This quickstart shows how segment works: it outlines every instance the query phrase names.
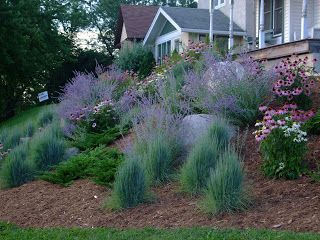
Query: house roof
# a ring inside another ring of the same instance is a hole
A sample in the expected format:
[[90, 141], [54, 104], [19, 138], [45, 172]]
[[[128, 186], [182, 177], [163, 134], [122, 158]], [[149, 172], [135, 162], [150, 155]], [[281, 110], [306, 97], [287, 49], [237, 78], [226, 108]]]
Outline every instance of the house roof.
[[127, 35], [127, 38], [132, 39], [143, 39], [145, 36], [160, 6], [151, 6], [131, 5], [120, 5], [120, 13], [118, 21], [118, 30], [116, 36], [116, 45], [120, 42], [123, 23], [125, 26], [126, 31]]
[[[208, 9], [189, 8], [175, 7], [163, 7], [162, 9], [175, 21], [180, 28], [185, 29], [205, 30], [209, 30], [210, 17]], [[219, 10], [213, 10], [213, 27], [214, 31], [229, 31], [229, 18], [223, 13]], [[235, 32], [244, 32], [244, 30], [236, 24], [234, 23], [233, 28]]]
[[[149, 28], [144, 40], [144, 45], [152, 42], [163, 25], [165, 21], [169, 21], [178, 31], [183, 32], [209, 33], [210, 23], [210, 17], [208, 9], [189, 8], [177, 7], [168, 7], [160, 7], [152, 23]], [[227, 16], [219, 10], [214, 10], [213, 15], [213, 33], [218, 34], [228, 34], [229, 30], [229, 17]], [[245, 35], [245, 31], [235, 23], [233, 24], [234, 35]]]

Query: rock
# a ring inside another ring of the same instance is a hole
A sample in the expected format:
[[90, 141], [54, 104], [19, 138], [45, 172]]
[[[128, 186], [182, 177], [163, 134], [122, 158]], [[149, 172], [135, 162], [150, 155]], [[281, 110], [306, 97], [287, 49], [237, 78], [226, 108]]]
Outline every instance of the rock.
[[72, 148], [67, 148], [65, 151], [65, 159], [68, 159], [78, 154], [79, 154], [79, 149], [75, 147], [70, 147]]
[[234, 61], [231, 62], [219, 62], [214, 65], [207, 70], [204, 75], [204, 77], [207, 81], [208, 85], [210, 88], [214, 88], [217, 81], [215, 80], [221, 80], [219, 79], [215, 79], [218, 75], [220, 79], [222, 76], [225, 80], [226, 77], [235, 77], [239, 79], [243, 78], [245, 71], [244, 67], [239, 63]]
[[212, 115], [204, 114], [196, 114], [194, 115], [190, 115], [185, 117], [182, 121], [182, 123], [179, 130], [179, 138], [181, 139], [183, 148], [186, 152], [188, 152], [201, 136], [205, 134], [212, 123], [214, 118]]

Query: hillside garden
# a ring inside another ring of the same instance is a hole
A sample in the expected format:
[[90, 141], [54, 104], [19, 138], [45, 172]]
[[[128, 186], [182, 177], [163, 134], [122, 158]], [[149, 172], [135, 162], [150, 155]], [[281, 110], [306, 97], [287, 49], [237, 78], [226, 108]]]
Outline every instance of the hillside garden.
[[94, 227], [103, 226], [124, 228], [131, 227], [159, 227], [163, 228], [201, 226], [281, 229], [304, 232], [320, 232], [320, 184], [320, 137], [319, 81], [307, 63], [308, 59], [295, 56], [283, 60], [270, 70], [244, 53], [238, 56], [222, 56], [205, 43], [192, 43], [188, 49], [181, 54], [175, 53], [164, 61], [163, 65], [153, 67], [149, 52], [142, 49], [138, 46], [120, 53], [115, 65], [108, 67], [97, 65], [94, 72], [76, 72], [74, 77], [64, 86], [57, 104], [42, 108], [36, 117], [16, 124], [0, 126], [0, 219], [26, 227], [73, 226]]

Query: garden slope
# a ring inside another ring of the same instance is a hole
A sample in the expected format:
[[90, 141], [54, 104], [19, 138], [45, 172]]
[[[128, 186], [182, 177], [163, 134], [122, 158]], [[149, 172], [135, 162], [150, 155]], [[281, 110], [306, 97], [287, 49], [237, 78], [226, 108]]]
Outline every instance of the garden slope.
[[[41, 181], [35, 181], [14, 189], [0, 191], [0, 220], [6, 220], [25, 227], [78, 226], [88, 227], [99, 226], [117, 227], [121, 228], [130, 227], [141, 227], [150, 226], [167, 228], [185, 226], [203, 226], [245, 228], [265, 228], [282, 229], [298, 231], [309, 231], [320, 232], [320, 183], [313, 183], [306, 176], [294, 181], [273, 180], [267, 179], [261, 175], [260, 170], [259, 155], [257, 145], [250, 135], [247, 145], [245, 164], [248, 178], [254, 197], [254, 206], [247, 212], [230, 215], [226, 214], [214, 217], [210, 217], [200, 212], [196, 205], [197, 199], [181, 195], [178, 184], [169, 184], [154, 190], [158, 198], [157, 202], [143, 205], [116, 213], [111, 212], [102, 208], [105, 198], [111, 192], [86, 180], [78, 181], [67, 188]], [[309, 142], [313, 153], [307, 158], [320, 160], [320, 153], [319, 138], [314, 138]]]

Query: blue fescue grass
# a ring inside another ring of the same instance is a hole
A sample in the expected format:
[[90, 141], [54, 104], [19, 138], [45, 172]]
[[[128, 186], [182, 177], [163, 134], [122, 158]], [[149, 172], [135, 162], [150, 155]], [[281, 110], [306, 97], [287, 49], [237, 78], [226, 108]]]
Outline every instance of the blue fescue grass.
[[245, 176], [244, 171], [237, 153], [230, 147], [221, 155], [217, 164], [216, 168], [211, 170], [208, 180], [203, 201], [201, 202], [201, 206], [205, 212], [212, 214], [239, 211], [246, 209], [250, 203], [248, 194], [244, 184], [244, 180]]

